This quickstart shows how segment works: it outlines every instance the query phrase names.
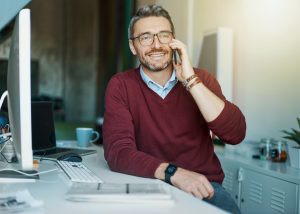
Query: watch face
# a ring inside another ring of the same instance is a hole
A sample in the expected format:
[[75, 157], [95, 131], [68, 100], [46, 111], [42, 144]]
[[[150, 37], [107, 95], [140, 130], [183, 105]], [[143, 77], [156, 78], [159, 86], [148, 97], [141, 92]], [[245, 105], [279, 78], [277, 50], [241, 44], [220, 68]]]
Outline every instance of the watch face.
[[167, 173], [169, 174], [173, 174], [176, 170], [178, 168], [175, 166], [171, 166], [173, 165], [169, 166], [167, 169]]

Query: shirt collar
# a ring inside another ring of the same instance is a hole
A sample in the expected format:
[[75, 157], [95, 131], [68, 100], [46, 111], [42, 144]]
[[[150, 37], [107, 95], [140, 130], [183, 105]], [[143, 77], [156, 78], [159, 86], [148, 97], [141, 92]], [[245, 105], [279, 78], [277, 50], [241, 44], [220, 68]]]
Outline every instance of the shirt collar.
[[143, 80], [146, 84], [148, 87], [150, 84], [154, 84], [161, 88], [168, 87], [169, 85], [170, 84], [174, 82], [177, 83], [178, 80], [176, 76], [175, 70], [174, 69], [170, 78], [167, 82], [164, 87], [163, 87], [154, 81], [148, 76], [147, 76], [142, 67], [141, 65], [140, 67], [140, 74]]

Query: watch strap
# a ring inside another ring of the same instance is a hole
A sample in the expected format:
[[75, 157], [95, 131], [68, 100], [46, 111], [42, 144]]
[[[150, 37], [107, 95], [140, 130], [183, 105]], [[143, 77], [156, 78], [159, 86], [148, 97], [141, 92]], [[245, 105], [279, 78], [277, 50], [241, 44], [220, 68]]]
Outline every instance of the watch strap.
[[187, 87], [188, 83], [193, 79], [199, 77], [195, 74], [192, 75], [186, 79], [182, 82], [184, 87]]
[[166, 169], [165, 172], [165, 182], [166, 182], [172, 185], [171, 181], [171, 177], [174, 175], [177, 170], [177, 166], [173, 164], [169, 164]]

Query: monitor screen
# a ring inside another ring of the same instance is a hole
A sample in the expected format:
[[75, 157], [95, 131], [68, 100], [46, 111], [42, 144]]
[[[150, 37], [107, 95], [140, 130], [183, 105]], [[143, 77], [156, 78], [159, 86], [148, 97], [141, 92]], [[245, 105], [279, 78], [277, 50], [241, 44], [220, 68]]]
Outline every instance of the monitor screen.
[[31, 53], [31, 42], [30, 9], [22, 9], [19, 13], [16, 19], [13, 32], [8, 63], [7, 84], [8, 98], [7, 96], [10, 129], [11, 129], [13, 141], [18, 159], [21, 165], [22, 170], [33, 170], [32, 134], [31, 129], [31, 81], [30, 77]]

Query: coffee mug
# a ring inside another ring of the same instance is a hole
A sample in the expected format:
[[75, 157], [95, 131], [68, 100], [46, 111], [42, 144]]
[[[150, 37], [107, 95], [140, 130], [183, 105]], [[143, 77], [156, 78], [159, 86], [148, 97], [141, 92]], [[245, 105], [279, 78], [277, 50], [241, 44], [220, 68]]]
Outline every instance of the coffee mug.
[[[87, 147], [92, 143], [98, 140], [100, 136], [99, 132], [95, 131], [91, 128], [79, 127], [80, 128], [76, 128], [77, 144], [80, 147]], [[94, 135], [94, 139], [93, 137]]]

